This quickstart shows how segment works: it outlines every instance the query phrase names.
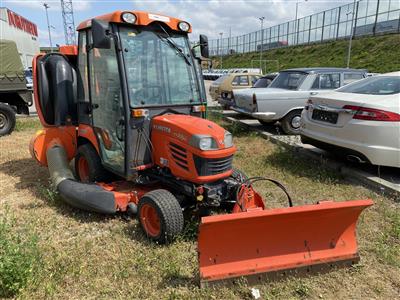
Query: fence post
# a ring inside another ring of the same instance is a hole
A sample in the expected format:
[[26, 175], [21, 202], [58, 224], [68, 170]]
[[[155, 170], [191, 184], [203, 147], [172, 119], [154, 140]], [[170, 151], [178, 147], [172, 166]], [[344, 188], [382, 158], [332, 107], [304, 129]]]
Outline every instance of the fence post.
[[340, 18], [341, 12], [341, 8], [342, 8], [340, 5], [338, 13], [337, 26], [336, 40], [338, 39], [339, 35]]
[[309, 28], [308, 41], [308, 45], [310, 43], [311, 35], [311, 31], [312, 17], [314, 15], [310, 15]]
[[378, 16], [380, 1], [380, 0], [377, 1], [377, 6], [376, 11], [375, 20], [373, 28], [373, 34], [375, 37], [376, 32], [376, 28]]
[[357, 25], [358, 14], [359, 4], [360, 1], [357, 1], [355, 16], [354, 18], [355, 18], [353, 26], [354, 27], [350, 29], [353, 30], [353, 39], [356, 35], [356, 31]]
[[321, 42], [323, 42], [324, 34], [325, 20], [325, 14], [326, 10], [325, 12], [324, 10], [323, 15], [322, 29], [321, 36]]
[[296, 45], [298, 45], [298, 41], [299, 29], [299, 25], [300, 19], [297, 19], [296, 22], [297, 23], [296, 26]]

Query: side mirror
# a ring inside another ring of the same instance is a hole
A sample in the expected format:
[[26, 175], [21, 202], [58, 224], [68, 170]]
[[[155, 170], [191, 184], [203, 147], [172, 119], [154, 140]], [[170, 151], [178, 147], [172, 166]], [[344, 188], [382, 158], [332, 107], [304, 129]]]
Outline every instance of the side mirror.
[[209, 58], [208, 38], [206, 35], [201, 34], [200, 37], [200, 50], [201, 56], [205, 58]]
[[94, 48], [105, 49], [110, 49], [111, 47], [111, 42], [110, 31], [108, 23], [105, 22], [100, 20], [94, 19], [92, 19], [91, 22], [92, 32], [93, 42], [93, 46]]

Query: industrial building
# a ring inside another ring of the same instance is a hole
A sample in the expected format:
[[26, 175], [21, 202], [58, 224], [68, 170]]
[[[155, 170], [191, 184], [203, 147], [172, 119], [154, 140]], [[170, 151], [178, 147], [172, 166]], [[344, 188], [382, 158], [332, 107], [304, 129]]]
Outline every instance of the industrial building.
[[0, 10], [0, 39], [11, 40], [15, 42], [23, 65], [25, 69], [32, 66], [32, 60], [35, 55], [39, 53], [39, 45], [38, 30], [36, 24], [30, 21], [7, 8], [2, 7]]

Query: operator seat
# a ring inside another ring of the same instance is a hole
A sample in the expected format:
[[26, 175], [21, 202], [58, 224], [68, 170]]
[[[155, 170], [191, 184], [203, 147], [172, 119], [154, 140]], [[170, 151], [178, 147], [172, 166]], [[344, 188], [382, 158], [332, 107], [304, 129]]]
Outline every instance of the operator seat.
[[74, 67], [69, 61], [67, 57], [59, 53], [49, 53], [38, 60], [37, 69], [38, 80], [39, 102], [41, 111], [46, 122], [50, 125], [61, 126], [71, 122], [75, 125], [77, 122], [77, 94], [78, 90], [77, 77], [77, 73]]

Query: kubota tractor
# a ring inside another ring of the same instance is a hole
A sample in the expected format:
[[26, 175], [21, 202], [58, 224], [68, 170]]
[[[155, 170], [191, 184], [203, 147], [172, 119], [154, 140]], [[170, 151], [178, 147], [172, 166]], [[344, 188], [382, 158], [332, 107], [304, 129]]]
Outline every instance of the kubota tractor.
[[[205, 118], [206, 98], [197, 56], [187, 39], [192, 27], [187, 22], [162, 15], [136, 11], [117, 11], [81, 23], [78, 28], [80, 45], [60, 47], [60, 53], [40, 54], [33, 61], [35, 99], [39, 117], [43, 127], [32, 140], [30, 148], [33, 157], [41, 164], [48, 167], [54, 184], [62, 198], [71, 205], [84, 210], [107, 214], [129, 212], [137, 214], [142, 228], [149, 238], [160, 243], [170, 242], [184, 227], [184, 213], [202, 208], [219, 210], [223, 208], [232, 212], [203, 217], [200, 222], [198, 238], [199, 264], [201, 284], [205, 285], [217, 282], [230, 282], [236, 278], [246, 276], [256, 280], [282, 275], [294, 270], [307, 272], [322, 269], [333, 264], [344, 265], [352, 264], [359, 259], [355, 233], [356, 222], [361, 211], [373, 202], [369, 200], [350, 201], [339, 203], [327, 201], [312, 205], [292, 207], [292, 201], [281, 184], [270, 179], [288, 195], [290, 207], [278, 209], [265, 209], [263, 198], [251, 187], [253, 183], [267, 178], [249, 178], [231, 166], [235, 150], [231, 133]], [[201, 56], [208, 58], [208, 39], [201, 34], [199, 45]], [[75, 175], [68, 166], [73, 159], [75, 163]]]

